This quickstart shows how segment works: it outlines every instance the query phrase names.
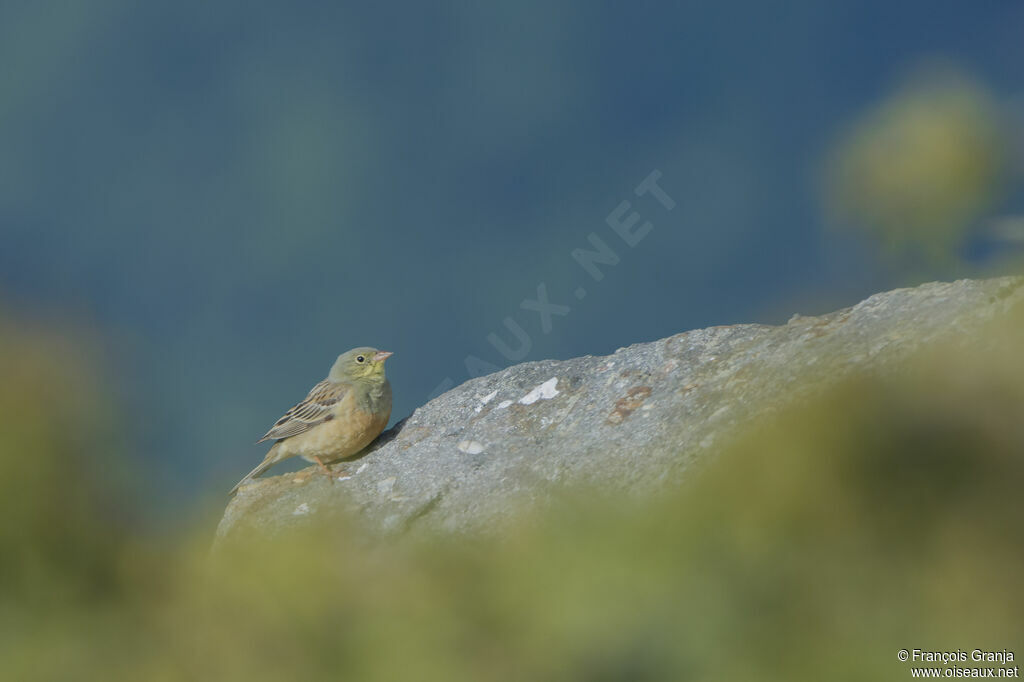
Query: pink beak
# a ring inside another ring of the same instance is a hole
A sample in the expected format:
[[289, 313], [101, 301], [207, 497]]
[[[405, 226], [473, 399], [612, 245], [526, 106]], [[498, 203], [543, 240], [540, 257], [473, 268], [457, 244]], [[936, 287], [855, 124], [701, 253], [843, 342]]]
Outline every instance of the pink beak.
[[372, 361], [377, 362], [383, 361], [393, 355], [393, 352], [387, 351], [378, 351], [374, 356]]

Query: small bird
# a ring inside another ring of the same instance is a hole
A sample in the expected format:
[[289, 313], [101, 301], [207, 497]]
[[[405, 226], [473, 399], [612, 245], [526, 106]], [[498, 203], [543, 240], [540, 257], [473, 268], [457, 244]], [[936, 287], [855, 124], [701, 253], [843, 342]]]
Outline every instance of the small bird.
[[383, 430], [389, 420], [392, 406], [392, 391], [385, 374], [384, 362], [394, 353], [361, 346], [339, 356], [325, 379], [314, 386], [305, 399], [287, 411], [259, 441], [276, 440], [262, 462], [233, 487], [229, 495], [234, 494], [243, 483], [261, 474], [278, 462], [297, 455], [317, 464], [325, 474], [332, 475], [325, 463], [355, 455], [373, 441]]

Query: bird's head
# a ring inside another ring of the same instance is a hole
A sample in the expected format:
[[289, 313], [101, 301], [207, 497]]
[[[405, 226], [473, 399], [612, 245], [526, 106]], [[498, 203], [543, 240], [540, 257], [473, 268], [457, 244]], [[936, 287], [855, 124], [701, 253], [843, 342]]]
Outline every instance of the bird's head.
[[384, 364], [387, 358], [391, 356], [392, 352], [379, 350], [369, 347], [360, 347], [348, 351], [339, 356], [333, 366], [328, 377], [331, 381], [340, 382], [360, 380], [385, 380], [385, 369]]

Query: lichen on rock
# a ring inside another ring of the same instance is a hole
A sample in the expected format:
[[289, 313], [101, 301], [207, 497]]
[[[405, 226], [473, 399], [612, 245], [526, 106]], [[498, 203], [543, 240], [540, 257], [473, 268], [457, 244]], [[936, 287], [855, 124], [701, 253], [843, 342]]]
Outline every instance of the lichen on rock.
[[691, 467], [738, 427], [795, 400], [812, 396], [831, 381], [865, 370], [899, 366], [900, 361], [930, 344], [961, 337], [967, 340], [979, 326], [1000, 316], [1024, 298], [1019, 278], [929, 284], [877, 294], [853, 307], [817, 317], [796, 316], [780, 327], [747, 324], [696, 330], [618, 350], [613, 356], [523, 363], [464, 383], [431, 401], [386, 432], [355, 461], [335, 465], [338, 475], [333, 482], [311, 471], [270, 477], [243, 488], [228, 506], [217, 533], [221, 539], [247, 528], [272, 534], [336, 511], [356, 515], [370, 528], [402, 532], [422, 525], [450, 531], [485, 527], [507, 515], [512, 507], [544, 505], [556, 487], [582, 481], [634, 495], [683, 481]]

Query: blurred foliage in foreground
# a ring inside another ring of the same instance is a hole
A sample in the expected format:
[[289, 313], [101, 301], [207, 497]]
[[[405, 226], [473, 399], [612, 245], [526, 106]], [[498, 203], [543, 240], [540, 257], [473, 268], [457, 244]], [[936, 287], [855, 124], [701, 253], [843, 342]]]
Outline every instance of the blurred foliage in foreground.
[[913, 255], [940, 262], [949, 261], [972, 228], [977, 228], [980, 219], [989, 218], [1008, 182], [1012, 182], [1012, 133], [1009, 120], [992, 94], [968, 74], [948, 66], [931, 66], [914, 71], [899, 89], [856, 121], [835, 146], [829, 164], [828, 204], [834, 219], [870, 232], [896, 255]]
[[79, 371], [56, 346], [41, 339], [4, 340], [3, 424], [3, 580], [0, 586], [0, 679], [207, 680], [740, 680], [901, 679], [910, 673], [896, 658], [898, 648], [1011, 648], [1023, 641], [1024, 510], [1019, 500], [1024, 468], [1024, 370], [1016, 340], [1024, 329], [1019, 320], [985, 336], [985, 346], [944, 348], [883, 376], [862, 376], [842, 382], [819, 401], [789, 409], [737, 439], [681, 489], [633, 502], [578, 490], [550, 509], [511, 519], [490, 537], [423, 536], [376, 543], [343, 519], [281, 541], [231, 544], [210, 556], [208, 532], [159, 541], [118, 527], [99, 479], [88, 476], [96, 446], [73, 435], [94, 429], [87, 384], [60, 391]]

